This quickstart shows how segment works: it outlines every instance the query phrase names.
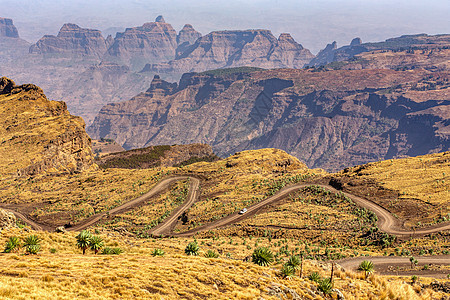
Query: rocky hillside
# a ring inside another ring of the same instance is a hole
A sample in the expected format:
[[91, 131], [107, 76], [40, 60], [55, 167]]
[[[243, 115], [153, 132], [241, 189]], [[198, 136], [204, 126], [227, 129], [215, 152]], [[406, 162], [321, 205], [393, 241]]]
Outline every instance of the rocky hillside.
[[246, 66], [251, 66], [265, 68], [301, 68], [314, 57], [309, 50], [305, 49], [292, 38], [288, 33], [282, 33], [277, 40], [269, 30], [245, 30], [243, 31], [222, 31], [212, 32], [200, 38], [190, 47], [178, 55], [176, 59], [167, 63], [153, 64], [147, 64], [142, 72], [153, 72], [165, 74], [179, 74], [195, 71], [204, 71], [210, 69]]
[[319, 167], [332, 170], [376, 160], [444, 151], [450, 149], [447, 111], [450, 103], [450, 86], [448, 73], [420, 71], [370, 70], [345, 70], [318, 72], [314, 70], [262, 70], [240, 68], [185, 74], [177, 86], [155, 79], [150, 89], [125, 102], [105, 105], [88, 131], [94, 138], [112, 138], [127, 149], [162, 144], [206, 143], [212, 145], [214, 152], [225, 156], [241, 150], [270, 147], [282, 149], [302, 160], [310, 167]]
[[203, 144], [192, 144], [188, 145], [175, 145], [171, 146], [167, 145], [161, 145], [115, 153], [110, 154], [103, 156], [96, 161], [99, 166], [106, 168], [124, 168], [137, 169], [150, 168], [162, 166], [163, 167], [182, 166], [201, 161], [206, 161], [211, 162], [219, 159], [212, 151], [211, 146]]
[[90, 145], [90, 139], [84, 129], [85, 124], [81, 118], [70, 115], [64, 102], [49, 101], [38, 86], [30, 84], [16, 86], [14, 82], [3, 76], [0, 80], [0, 157], [1, 161], [0, 174], [4, 176], [24, 176], [55, 172], [79, 172], [95, 167], [94, 160]]
[[[430, 52], [437, 52], [450, 48], [450, 34], [432, 36], [424, 34], [418, 35], [407, 35], [395, 38], [388, 39], [384, 42], [366, 43], [362, 43], [361, 39], [355, 38], [349, 45], [338, 48], [336, 42], [327, 45], [324, 49], [320, 51], [316, 57], [309, 62], [308, 66], [320, 66], [335, 62], [340, 62], [352, 59], [360, 63], [359, 68], [379, 68], [383, 60], [382, 58], [379, 65], [368, 64], [364, 64], [365, 60], [357, 54], [387, 53], [386, 56], [391, 56], [398, 52], [407, 52], [409, 54], [409, 61], [399, 59], [395, 66], [386, 66], [392, 68], [405, 67], [401, 64], [404, 62], [407, 63], [406, 67], [411, 66], [415, 66], [414, 62], [415, 56], [418, 53], [430, 55]], [[380, 54], [378, 58], [383, 57]]]
[[107, 43], [99, 30], [82, 28], [75, 24], [68, 23], [62, 26], [57, 36], [50, 35], [46, 35], [39, 40], [36, 44], [32, 45], [29, 49], [30, 53], [41, 54], [68, 54], [78, 56], [89, 56], [102, 57], [107, 49]]

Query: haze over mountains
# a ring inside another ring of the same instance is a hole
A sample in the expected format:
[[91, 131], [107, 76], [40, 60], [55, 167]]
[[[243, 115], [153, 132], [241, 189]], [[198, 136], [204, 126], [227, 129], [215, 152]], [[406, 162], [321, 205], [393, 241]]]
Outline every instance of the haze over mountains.
[[[450, 35], [431, 36], [423, 34], [388, 39], [384, 42], [366, 43], [357, 37], [349, 45], [338, 48], [334, 41], [315, 56], [287, 33], [275, 37], [269, 29], [216, 31], [203, 35], [188, 23], [178, 32], [160, 16], [155, 20], [105, 38], [99, 30], [85, 28], [69, 23], [63, 25], [57, 35], [45, 35], [32, 46], [20, 39], [11, 19], [1, 22], [2, 61], [0, 73], [20, 81], [33, 81], [44, 87], [50, 97], [65, 100], [71, 113], [82, 116], [90, 126], [88, 130], [93, 138], [113, 138], [126, 149], [161, 144], [209, 143], [219, 155], [228, 155], [240, 150], [273, 147], [285, 150], [306, 162], [308, 166], [336, 170], [349, 165], [387, 158], [424, 154], [448, 149], [446, 116], [448, 96], [448, 79]], [[350, 72], [349, 70], [373, 69], [378, 71]], [[283, 68], [287, 70], [265, 71], [254, 68], [273, 69]], [[409, 129], [414, 122], [421, 132]], [[312, 68], [308, 71], [296, 72], [303, 67]], [[212, 69], [225, 70], [197, 74]]]

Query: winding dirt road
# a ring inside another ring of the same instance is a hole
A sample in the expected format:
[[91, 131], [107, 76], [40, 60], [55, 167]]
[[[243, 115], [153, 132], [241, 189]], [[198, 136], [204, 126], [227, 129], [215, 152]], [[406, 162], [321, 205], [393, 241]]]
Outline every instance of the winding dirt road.
[[[199, 190], [200, 180], [194, 177], [188, 176], [179, 176], [165, 179], [161, 181], [147, 193], [106, 212], [97, 214], [67, 229], [71, 231], [80, 231], [100, 221], [109, 215], [114, 215], [132, 209], [137, 206], [166, 190], [172, 184], [177, 181], [189, 179], [190, 185], [189, 192], [187, 198], [165, 221], [149, 231], [150, 234], [155, 235], [177, 236], [184, 237], [192, 236], [198, 232], [208, 230], [233, 224], [257, 214], [261, 209], [268, 205], [275, 204], [284, 199], [290, 194], [313, 184], [297, 184], [285, 187], [274, 195], [260, 202], [248, 207], [245, 214], [234, 213], [215, 222], [198, 227], [182, 233], [172, 233], [174, 228], [180, 215], [188, 209], [199, 198]], [[390, 212], [373, 202], [363, 198], [344, 192], [338, 190], [329, 185], [319, 185], [315, 184], [332, 192], [339, 192], [351, 199], [359, 206], [371, 210], [377, 215], [378, 219], [377, 223], [380, 230], [392, 235], [401, 237], [410, 236], [416, 236], [448, 230], [450, 229], [450, 223], [443, 223], [432, 227], [424, 228], [413, 231], [402, 228], [401, 222], [394, 217]], [[375, 264], [377, 270], [380, 274], [391, 275], [400, 275], [409, 276], [408, 271], [395, 274], [392, 270], [392, 266], [409, 266], [409, 257], [395, 257], [381, 256], [379, 257], [359, 257], [346, 259], [336, 262], [345, 269], [356, 270], [361, 261], [369, 259]], [[30, 226], [33, 230], [52, 230], [46, 225], [37, 223], [21, 213], [5, 207], [6, 211], [14, 213], [17, 217]], [[450, 256], [442, 256], [422, 257], [419, 258], [419, 262], [423, 264], [450, 265]], [[447, 275], [441, 271], [432, 270], [423, 272], [424, 271], [411, 270], [410, 273], [422, 276], [443, 277]]]
[[[374, 265], [375, 272], [384, 275], [391, 275], [408, 276], [415, 275], [427, 277], [437, 277], [446, 278], [449, 270], [430, 270], [422, 268], [425, 264], [430, 265], [443, 265], [450, 266], [450, 255], [438, 255], [434, 256], [419, 256], [417, 257], [419, 269], [411, 269], [409, 257], [393, 256], [384, 256], [358, 257], [343, 259], [335, 262], [347, 270], [357, 271], [360, 263], [365, 260], [370, 260]], [[399, 271], [398, 269], [393, 267], [402, 267]]]
[[[191, 236], [198, 232], [217, 228], [233, 224], [255, 215], [263, 208], [268, 205], [275, 204], [284, 199], [290, 194], [313, 184], [298, 184], [287, 186], [272, 196], [260, 202], [248, 207], [245, 214], [234, 213], [219, 220], [187, 231], [182, 233], [173, 233], [172, 231], [180, 215], [188, 209], [198, 198], [198, 192], [200, 180], [194, 177], [188, 176], [179, 176], [165, 179], [161, 181], [147, 193], [108, 211], [100, 213], [80, 222], [74, 226], [67, 229], [73, 231], [80, 231], [98, 222], [103, 218], [109, 215], [114, 215], [131, 209], [150, 199], [152, 197], [162, 192], [175, 182], [182, 180], [190, 179], [190, 186], [188, 195], [186, 201], [180, 206], [163, 222], [148, 232], [154, 235]], [[359, 206], [370, 210], [376, 214], [378, 218], [377, 225], [380, 230], [389, 234], [401, 237], [418, 236], [448, 230], [450, 230], [450, 223], [443, 223], [430, 227], [418, 229], [413, 231], [402, 228], [401, 222], [397, 219], [388, 211], [372, 201], [359, 197], [355, 195], [340, 191], [329, 185], [319, 184], [316, 185], [335, 193], [339, 192], [351, 199]], [[18, 212], [5, 207], [6, 210], [13, 213], [24, 222], [36, 230], [42, 230], [49, 227], [38, 223]]]

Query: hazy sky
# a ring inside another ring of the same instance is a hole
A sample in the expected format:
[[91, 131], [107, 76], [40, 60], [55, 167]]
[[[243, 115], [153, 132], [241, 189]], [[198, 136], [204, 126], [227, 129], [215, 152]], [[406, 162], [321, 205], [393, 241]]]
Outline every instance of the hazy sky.
[[426, 33], [431, 34], [450, 33], [450, 0], [282, 0], [247, 0], [243, 1], [229, 0], [97, 0], [0, 0], [0, 17], [12, 18], [17, 27], [22, 38], [34, 42], [45, 34], [56, 34], [62, 25], [68, 22], [75, 23], [83, 27], [104, 30], [111, 27], [131, 27], [141, 25], [145, 22], [154, 21], [156, 16], [163, 15], [168, 23], [172, 24], [177, 31], [188, 22], [203, 34], [216, 30], [233, 29], [252, 29], [259, 28], [270, 29], [277, 36], [283, 32], [289, 32], [301, 44], [315, 53], [334, 40], [341, 46], [349, 43], [353, 37], [361, 37], [363, 41], [378, 41], [405, 34]]

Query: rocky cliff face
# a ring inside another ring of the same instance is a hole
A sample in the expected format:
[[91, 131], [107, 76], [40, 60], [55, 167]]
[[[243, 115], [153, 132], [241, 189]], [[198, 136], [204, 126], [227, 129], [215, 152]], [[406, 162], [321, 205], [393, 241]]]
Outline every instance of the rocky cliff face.
[[84, 129], [84, 123], [81, 118], [70, 115], [64, 102], [48, 101], [40, 88], [31, 84], [16, 86], [12, 80], [2, 77], [0, 81], [0, 101], [1, 105], [0, 114], [0, 155], [1, 163], [0, 172], [1, 176], [29, 176], [51, 172], [79, 172], [95, 167], [89, 138]]
[[178, 46], [176, 50], [176, 57], [180, 56], [183, 52], [187, 50], [189, 46], [193, 45], [196, 41], [196, 40], [202, 36], [201, 33], [195, 30], [192, 25], [188, 24], [186, 24], [182, 29], [177, 36], [177, 42]]
[[203, 71], [212, 69], [229, 67], [250, 66], [265, 68], [300, 68], [307, 63], [314, 57], [309, 50], [305, 49], [292, 38], [289, 34], [281, 34], [277, 40], [269, 30], [247, 30], [243, 31], [222, 31], [212, 32], [198, 39], [195, 44], [187, 48], [184, 52], [179, 54], [176, 59], [167, 63], [155, 64], [147, 64], [143, 71], [147, 71], [159, 73], [179, 74], [196, 71]]
[[278, 70], [258, 71], [240, 68], [213, 72], [185, 74], [176, 89], [162, 89], [167, 92], [152, 93], [152, 89], [140, 94], [129, 101], [104, 106], [88, 131], [94, 137], [112, 138], [127, 149], [160, 144], [184, 144], [198, 142], [212, 145], [214, 152], [224, 156], [241, 150], [271, 147], [282, 149], [302, 160], [310, 167], [318, 167], [333, 170], [370, 161], [449, 150], [450, 146], [450, 134], [447, 128], [447, 109], [450, 104], [450, 86], [448, 73], [430, 73], [426, 71], [359, 70], [317, 72], [309, 70]]
[[128, 28], [122, 33], [117, 33], [113, 43], [107, 51], [108, 59], [128, 65], [134, 70], [140, 70], [146, 63], [151, 62], [155, 63], [169, 60], [174, 58], [177, 45], [177, 33], [170, 24], [165, 23], [164, 19], [160, 16], [153, 22], [146, 23], [140, 27]]
[[26, 54], [30, 45], [29, 43], [19, 37], [18, 29], [13, 25], [13, 20], [5, 18], [0, 18], [0, 75], [1, 73], [1, 66], [5, 64], [10, 59], [16, 60], [17, 58], [22, 56]]
[[68, 23], [63, 25], [57, 36], [50, 35], [46, 35], [39, 40], [36, 44], [30, 47], [30, 53], [43, 54], [67, 54], [79, 56], [89, 56], [102, 57], [107, 49], [107, 45], [106, 41], [99, 30], [82, 28], [75, 24]]
[[19, 38], [18, 30], [17, 29], [13, 24], [13, 19], [3, 18], [0, 17], [0, 37]]

